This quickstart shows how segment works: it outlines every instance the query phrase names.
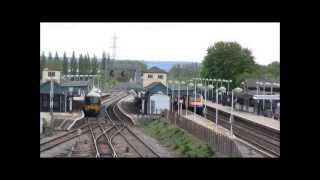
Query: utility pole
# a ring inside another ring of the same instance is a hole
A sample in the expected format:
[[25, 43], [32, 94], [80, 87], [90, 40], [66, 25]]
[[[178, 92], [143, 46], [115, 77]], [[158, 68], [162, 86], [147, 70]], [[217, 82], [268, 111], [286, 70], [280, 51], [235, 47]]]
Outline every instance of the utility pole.
[[117, 37], [114, 33], [113, 39], [112, 37], [113, 43], [113, 44], [111, 48], [112, 48], [112, 57], [114, 61], [116, 58], [116, 48], [119, 48], [117, 46], [116, 39], [117, 41]]

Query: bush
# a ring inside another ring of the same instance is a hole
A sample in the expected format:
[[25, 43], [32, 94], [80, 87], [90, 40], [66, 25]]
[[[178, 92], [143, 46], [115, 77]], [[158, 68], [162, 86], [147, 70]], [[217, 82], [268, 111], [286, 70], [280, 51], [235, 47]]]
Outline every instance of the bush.
[[150, 121], [146, 121], [142, 124], [146, 133], [149, 134], [157, 139], [163, 144], [170, 147], [178, 152], [184, 157], [211, 157], [214, 155], [214, 151], [209, 145], [205, 144], [204, 144], [200, 141], [179, 128], [170, 125], [169, 123], [161, 121], [162, 120], [157, 119], [157, 120]]

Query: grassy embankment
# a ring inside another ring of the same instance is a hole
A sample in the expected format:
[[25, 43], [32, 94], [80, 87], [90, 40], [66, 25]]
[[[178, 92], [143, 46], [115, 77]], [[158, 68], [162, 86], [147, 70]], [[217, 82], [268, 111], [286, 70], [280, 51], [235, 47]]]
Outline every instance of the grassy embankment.
[[205, 144], [195, 137], [189, 134], [181, 129], [169, 124], [169, 123], [157, 119], [153, 120], [147, 120], [143, 121], [142, 126], [146, 134], [148, 134], [153, 137], [160, 141], [160, 143], [166, 146], [168, 146], [172, 149], [178, 152], [183, 157], [213, 157], [215, 153], [213, 149], [209, 146]]

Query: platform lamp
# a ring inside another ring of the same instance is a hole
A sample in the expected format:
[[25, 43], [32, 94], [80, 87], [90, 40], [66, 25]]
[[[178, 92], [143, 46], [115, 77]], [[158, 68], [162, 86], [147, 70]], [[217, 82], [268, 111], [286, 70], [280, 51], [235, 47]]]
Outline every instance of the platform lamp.
[[[182, 111], [182, 103], [180, 103], [180, 97], [179, 98], [179, 102], [178, 100], [180, 107], [180, 115]], [[185, 81], [181, 81], [182, 88], [185, 84], [187, 83]], [[180, 96], [182, 96], [184, 95], [181, 95], [183, 93], [181, 92], [180, 92]], [[180, 88], [180, 90], [181, 90], [181, 89]]]
[[[281, 86], [277, 83], [272, 83], [271, 86], [271, 96], [273, 93], [273, 87], [277, 87]], [[273, 114], [273, 109], [272, 100], [271, 98], [271, 108]]]
[[230, 123], [231, 125], [230, 129], [231, 137], [234, 137], [233, 130], [233, 121], [234, 117], [233, 113], [234, 109], [234, 99], [233, 101], [234, 97], [234, 93], [237, 94], [241, 93], [243, 90], [243, 89], [238, 87], [232, 90], [231, 107]]
[[227, 95], [229, 95], [229, 86], [232, 82], [232, 80], [227, 80]]
[[[226, 91], [226, 88], [223, 86], [222, 85], [219, 89], [221, 96], [221, 105], [222, 103], [222, 99], [223, 93], [227, 92]], [[219, 101], [218, 100], [218, 102], [219, 102]]]
[[[209, 86], [208, 84], [208, 92], [211, 88], [212, 94], [213, 95], [213, 91], [214, 87], [211, 83]], [[213, 96], [212, 97], [213, 100]]]
[[[197, 78], [193, 78], [194, 82], [194, 98], [196, 98], [196, 90], [197, 82]], [[196, 108], [194, 105], [194, 119], [195, 121], [195, 116]]]
[[[203, 85], [202, 83], [198, 83], [196, 86], [197, 88], [202, 89]], [[196, 101], [197, 97], [196, 95], [195, 97], [195, 101]], [[196, 106], [193, 107], [195, 107], [194, 109], [196, 112]]]
[[[269, 87], [270, 89], [272, 84], [273, 83], [268, 82], [265, 82], [265, 86]], [[269, 98], [269, 100], [271, 104], [271, 100]], [[266, 95], [266, 93], [263, 94]]]
[[[176, 80], [175, 83], [176, 84], [178, 85], [178, 96], [177, 97], [181, 96], [180, 95], [180, 81]], [[179, 116], [179, 108], [178, 97], [177, 99], [178, 113]]]
[[187, 92], [186, 105], [186, 115], [187, 117], [188, 105], [189, 101], [188, 90], [188, 86], [193, 87], [194, 85], [194, 83], [190, 82], [191, 83], [187, 84]]
[[174, 84], [172, 80], [169, 80], [168, 83], [171, 84], [172, 88], [171, 89], [171, 112], [173, 112], [173, 98], [174, 88]]
[[[215, 86], [214, 86], [217, 90], [218, 85], [217, 87], [217, 80], [215, 79], [213, 79], [213, 82], [215, 82]], [[212, 93], [212, 103], [213, 101], [213, 91]], [[216, 98], [215, 101], [216, 103]], [[212, 83], [212, 85], [213, 85], [213, 84]]]

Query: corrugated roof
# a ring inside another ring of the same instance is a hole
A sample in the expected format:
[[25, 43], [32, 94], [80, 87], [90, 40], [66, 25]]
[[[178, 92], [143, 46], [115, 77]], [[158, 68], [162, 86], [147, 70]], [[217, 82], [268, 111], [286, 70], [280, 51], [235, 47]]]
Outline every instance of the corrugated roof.
[[167, 74], [167, 72], [155, 66], [154, 66], [149, 69], [143, 72], [144, 73], [163, 73]]
[[[51, 82], [49, 81], [46, 82], [40, 85], [40, 94], [50, 94]], [[60, 85], [56, 82], [54, 80], [54, 94], [64, 94], [64, 93], [66, 89]]]

